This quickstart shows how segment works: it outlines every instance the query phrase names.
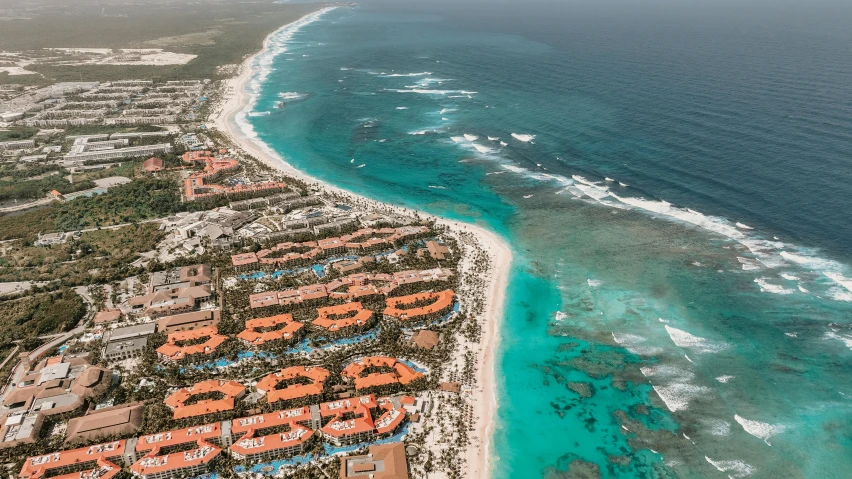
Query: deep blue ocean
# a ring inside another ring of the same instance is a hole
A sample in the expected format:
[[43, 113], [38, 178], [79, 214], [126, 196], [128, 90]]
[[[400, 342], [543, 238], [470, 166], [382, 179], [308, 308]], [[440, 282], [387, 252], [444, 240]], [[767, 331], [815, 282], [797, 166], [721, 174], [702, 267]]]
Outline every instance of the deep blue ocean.
[[388, 2], [368, 0], [353, 8], [338, 8], [275, 36], [271, 53], [258, 59], [258, 76], [250, 88], [256, 97], [244, 125], [295, 167], [335, 185], [381, 200], [481, 224], [504, 236], [515, 252], [497, 361], [499, 403], [492, 446], [494, 478], [657, 477], [852, 478], [852, 313], [852, 131], [852, 3], [663, 1]]

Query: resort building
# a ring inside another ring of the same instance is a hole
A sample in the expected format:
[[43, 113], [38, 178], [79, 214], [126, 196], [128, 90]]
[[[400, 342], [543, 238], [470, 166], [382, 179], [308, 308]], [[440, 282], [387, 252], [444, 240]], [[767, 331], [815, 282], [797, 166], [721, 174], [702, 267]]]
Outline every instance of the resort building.
[[164, 454], [191, 444], [196, 444], [199, 439], [208, 443], [220, 446], [231, 443], [226, 439], [230, 434], [222, 425], [228, 426], [230, 422], [218, 423], [213, 423], [176, 430], [161, 432], [136, 438], [133, 452], [137, 460], [141, 457], [150, 455], [154, 451]]
[[157, 320], [157, 327], [159, 332], [171, 333], [174, 332], [195, 330], [203, 328], [214, 327], [217, 325], [220, 319], [220, 309], [204, 309], [206, 310], [196, 311], [162, 317]]
[[105, 324], [117, 321], [121, 316], [121, 311], [117, 309], [108, 309], [99, 312], [95, 314], [94, 321], [95, 324]]
[[329, 371], [321, 367], [315, 366], [292, 366], [266, 376], [260, 380], [256, 385], [258, 392], [266, 396], [267, 403], [274, 405], [279, 402], [283, 405], [299, 402], [305, 404], [321, 399], [324, 391], [324, 383], [330, 375]]
[[167, 342], [158, 348], [157, 352], [162, 358], [174, 361], [181, 360], [194, 355], [207, 355], [211, 354], [222, 344], [227, 340], [226, 336], [218, 334], [218, 329], [215, 327], [208, 327], [200, 329], [175, 332], [168, 335]]
[[179, 477], [193, 477], [198, 476], [210, 470], [213, 462], [221, 453], [221, 449], [199, 438], [196, 443], [197, 448], [186, 451], [181, 451], [163, 455], [158, 455], [158, 447], [146, 456], [130, 466], [130, 470], [133, 476], [143, 479], [167, 479]]
[[140, 401], [86, 412], [86, 415], [68, 420], [65, 443], [69, 444], [87, 442], [110, 437], [128, 435], [136, 433], [141, 426], [144, 409], [144, 403]]
[[233, 410], [235, 406], [235, 401], [243, 397], [246, 389], [243, 385], [234, 381], [216, 380], [206, 380], [189, 387], [180, 389], [166, 398], [163, 403], [173, 410], [173, 419], [180, 419]]
[[204, 304], [209, 303], [213, 296], [211, 285], [204, 285], [184, 287], [162, 288], [145, 295], [131, 298], [127, 301], [132, 313], [139, 315], [146, 315], [152, 318], [194, 311]]
[[386, 300], [387, 306], [384, 312], [385, 319], [403, 321], [420, 321], [436, 319], [447, 313], [453, 308], [455, 296], [453, 290], [444, 290], [439, 292], [427, 292], [397, 297], [391, 297]]
[[156, 332], [157, 323], [144, 323], [142, 324], [112, 329], [105, 333], [103, 340], [105, 344], [103, 355], [108, 361], [118, 361], [141, 356], [150, 335]]
[[143, 170], [150, 173], [162, 171], [164, 167], [164, 163], [162, 159], [155, 157], [151, 157], [143, 162], [142, 167]]
[[3, 401], [2, 413], [24, 415], [37, 412], [45, 416], [67, 413], [74, 411], [83, 406], [86, 400], [102, 395], [109, 389], [112, 374], [110, 370], [91, 365], [91, 353], [75, 356], [55, 356], [44, 359], [22, 377], [19, 382], [10, 388]]
[[409, 475], [404, 443], [397, 442], [395, 443], [370, 446], [367, 455], [348, 456], [341, 458], [339, 479], [409, 479]]
[[288, 314], [281, 314], [274, 316], [247, 320], [245, 324], [245, 329], [236, 336], [248, 346], [259, 346], [271, 341], [281, 341], [292, 342], [297, 338], [297, 334], [302, 330], [305, 324], [294, 321], [292, 315]]
[[288, 242], [279, 244], [269, 249], [265, 249], [255, 253], [245, 253], [232, 256], [232, 264], [237, 268], [243, 270], [260, 266], [262, 268], [304, 266], [312, 261], [340, 254], [358, 254], [391, 248], [405, 241], [417, 238], [429, 233], [430, 229], [425, 226], [405, 226], [400, 228], [362, 229], [350, 234], [321, 240], [298, 243]]
[[322, 427], [321, 431], [324, 439], [331, 444], [337, 447], [371, 441], [376, 438], [375, 426], [372, 416], [372, 410], [376, 408], [377, 404], [374, 396], [370, 395], [357, 398], [345, 399], [320, 404], [320, 413], [324, 421], [329, 418], [331, 419]]
[[81, 448], [56, 452], [40, 456], [27, 457], [19, 474], [19, 479], [38, 479], [75, 474], [74, 477], [85, 478], [93, 477], [101, 479], [107, 479], [116, 475], [120, 469], [119, 465], [129, 463], [128, 459], [125, 453], [125, 440], [95, 445]]
[[282, 191], [288, 186], [283, 183], [270, 181], [251, 184], [239, 184], [227, 187], [216, 184], [209, 183], [213, 178], [222, 174], [236, 170], [239, 166], [239, 161], [229, 158], [217, 158], [209, 151], [191, 151], [184, 154], [183, 161], [188, 163], [197, 162], [205, 164], [204, 170], [191, 174], [184, 182], [184, 195], [188, 202], [201, 198], [225, 194], [255, 194], [260, 192], [264, 193]]
[[338, 333], [344, 334], [354, 330], [362, 330], [370, 327], [373, 322], [374, 316], [373, 311], [364, 308], [361, 302], [353, 302], [340, 305], [319, 308], [317, 309], [318, 317], [311, 324], [315, 327], [319, 328], [333, 334]]
[[411, 366], [394, 358], [383, 356], [374, 356], [361, 359], [350, 364], [342, 371], [342, 376], [352, 379], [357, 391], [381, 389], [385, 390], [409, 384], [414, 381], [423, 377], [422, 373], [415, 371]]
[[[336, 279], [326, 284], [315, 284], [289, 290], [258, 293], [249, 296], [249, 304], [252, 309], [266, 307], [309, 304], [309, 302], [327, 298], [356, 300], [360, 298], [383, 294], [387, 295], [394, 291], [399, 286], [424, 282], [443, 281], [449, 280], [453, 275], [452, 271], [438, 268], [429, 270], [415, 271], [405, 271], [392, 274], [380, 273], [374, 274], [357, 273]], [[345, 292], [336, 290], [346, 287]], [[412, 302], [419, 301], [415, 298]]]

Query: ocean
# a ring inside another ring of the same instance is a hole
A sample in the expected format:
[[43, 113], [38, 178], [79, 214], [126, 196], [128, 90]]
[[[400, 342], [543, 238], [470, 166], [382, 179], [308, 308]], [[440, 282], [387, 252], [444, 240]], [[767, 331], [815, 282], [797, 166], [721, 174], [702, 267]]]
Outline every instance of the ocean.
[[300, 170], [325, 181], [372, 198], [486, 226], [505, 238], [515, 253], [496, 363], [498, 406], [491, 452], [494, 478], [645, 477], [852, 478], [852, 224], [852, 56], [852, 6], [843, 3], [743, 2], [546, 2], [391, 2], [367, 0], [352, 8], [338, 8], [281, 31], [258, 62], [250, 114], [240, 120], [244, 128]]

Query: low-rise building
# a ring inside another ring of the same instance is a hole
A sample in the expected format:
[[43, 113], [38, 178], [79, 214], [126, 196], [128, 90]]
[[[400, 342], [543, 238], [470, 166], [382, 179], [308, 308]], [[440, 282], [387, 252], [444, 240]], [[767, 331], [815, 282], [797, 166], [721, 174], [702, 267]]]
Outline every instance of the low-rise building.
[[248, 346], [259, 346], [272, 341], [277, 341], [292, 342], [297, 338], [299, 333], [305, 325], [300, 322], [294, 321], [292, 315], [288, 314], [282, 314], [274, 316], [254, 319], [245, 321], [245, 329], [236, 336]]
[[111, 437], [128, 435], [136, 433], [141, 426], [144, 409], [144, 402], [135, 402], [87, 412], [84, 416], [71, 419], [67, 426], [65, 443], [82, 443]]
[[158, 348], [157, 353], [164, 359], [175, 361], [181, 360], [196, 355], [210, 355], [227, 340], [226, 336], [218, 334], [218, 330], [215, 326], [192, 330], [179, 331], [168, 334], [167, 342]]
[[357, 390], [368, 390], [394, 388], [394, 386], [407, 385], [423, 377], [422, 373], [415, 371], [413, 367], [395, 358], [384, 356], [370, 356], [350, 363], [342, 372], [343, 376], [352, 380]]
[[[163, 403], [173, 410], [173, 419], [180, 419], [201, 416], [226, 411], [234, 410], [236, 400], [240, 399], [244, 396], [246, 389], [243, 385], [234, 381], [216, 380], [206, 380], [195, 384], [190, 387], [180, 389], [166, 398]], [[219, 396], [219, 398], [211, 398], [211, 396]]]
[[139, 357], [147, 344], [148, 336], [156, 332], [157, 323], [145, 323], [142, 324], [113, 329], [108, 331], [104, 336], [105, 347], [103, 353], [105, 358], [111, 361], [117, 361], [132, 358]]
[[348, 456], [341, 458], [340, 467], [340, 479], [409, 479], [408, 466], [404, 443], [398, 442], [387, 444], [369, 446], [368, 455], [360, 455]]
[[321, 367], [315, 366], [292, 366], [270, 374], [262, 378], [256, 385], [258, 392], [266, 396], [267, 403], [271, 405], [285, 405], [297, 401], [304, 404], [321, 399], [324, 391], [324, 383], [330, 375], [329, 371]]

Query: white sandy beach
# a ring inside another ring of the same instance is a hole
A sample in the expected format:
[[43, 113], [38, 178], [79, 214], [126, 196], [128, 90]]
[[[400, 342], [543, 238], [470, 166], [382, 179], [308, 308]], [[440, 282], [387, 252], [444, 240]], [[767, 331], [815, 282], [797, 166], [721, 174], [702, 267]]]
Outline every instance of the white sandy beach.
[[[253, 75], [257, 57], [269, 49], [273, 37], [286, 29], [287, 25], [266, 37], [263, 50], [246, 59], [239, 68], [238, 75], [228, 80], [223, 92], [223, 103], [211, 119], [212, 126], [226, 135], [248, 154], [288, 175], [320, 188], [326, 192], [350, 198], [360, 203], [368, 203], [377, 210], [390, 210], [401, 213], [415, 214], [429, 218], [458, 232], [465, 231], [476, 235], [482, 248], [490, 255], [493, 267], [485, 297], [487, 301], [484, 316], [482, 338], [479, 343], [477, 381], [472, 400], [476, 425], [471, 437], [471, 444], [465, 454], [467, 465], [467, 478], [489, 477], [490, 473], [490, 444], [493, 420], [497, 405], [494, 363], [505, 298], [505, 294], [512, 257], [510, 248], [498, 235], [480, 226], [450, 220], [392, 205], [378, 202], [323, 182], [296, 169], [263, 143], [247, 135], [237, 123], [238, 116], [244, 114], [252, 99], [245, 89]], [[329, 10], [329, 8], [308, 15], [290, 25], [305, 23]]]

